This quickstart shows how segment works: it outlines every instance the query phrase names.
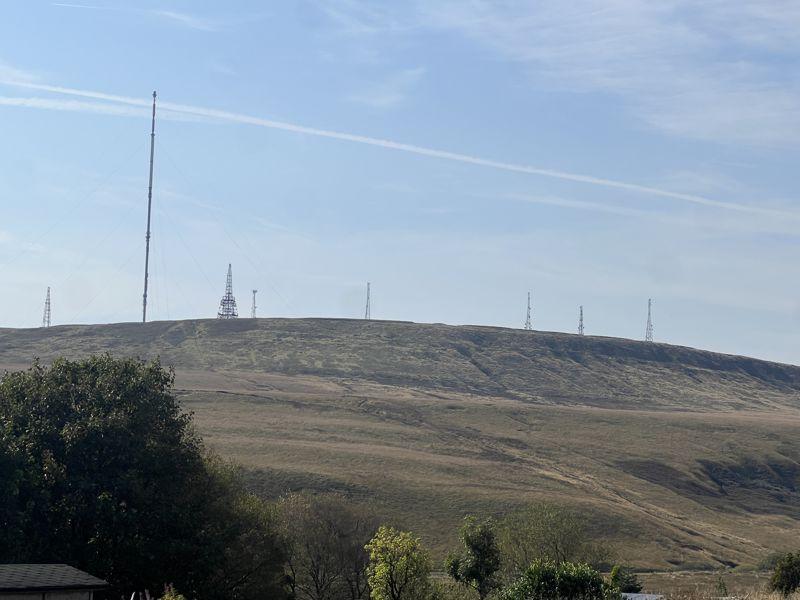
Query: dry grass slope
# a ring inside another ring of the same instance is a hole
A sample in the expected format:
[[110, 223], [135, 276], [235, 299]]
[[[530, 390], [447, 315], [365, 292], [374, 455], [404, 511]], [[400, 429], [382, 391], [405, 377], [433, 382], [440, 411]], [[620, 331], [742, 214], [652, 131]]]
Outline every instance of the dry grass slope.
[[34, 357], [81, 356], [96, 352], [160, 358], [176, 368], [179, 392], [211, 445], [245, 465], [254, 488], [269, 496], [291, 489], [336, 490], [379, 506], [398, 523], [420, 532], [438, 550], [446, 546], [457, 521], [467, 511], [500, 514], [531, 500], [544, 498], [569, 504], [592, 514], [597, 531], [614, 540], [623, 556], [637, 566], [652, 568], [715, 568], [754, 564], [772, 550], [796, 546], [800, 523], [800, 368], [679, 347], [617, 339], [481, 327], [457, 327], [396, 322], [319, 319], [236, 319], [55, 327], [50, 329], [0, 330], [0, 370], [27, 366]]

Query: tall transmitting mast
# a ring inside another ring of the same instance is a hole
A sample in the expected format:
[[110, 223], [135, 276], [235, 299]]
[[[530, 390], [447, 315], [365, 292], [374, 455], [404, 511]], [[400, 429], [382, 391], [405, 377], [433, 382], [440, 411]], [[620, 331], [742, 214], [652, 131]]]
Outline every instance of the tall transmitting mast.
[[42, 327], [51, 327], [51, 303], [50, 288], [48, 285], [47, 291], [43, 314]]
[[256, 312], [257, 308], [256, 301], [256, 295], [258, 291], [259, 290], [253, 288], [252, 293], [251, 317], [251, 318], [255, 319], [256, 317]]
[[366, 297], [365, 315], [364, 318], [366, 320], [371, 320], [371, 309], [370, 286], [370, 282], [367, 282]]
[[652, 299], [648, 299], [648, 309], [646, 330], [645, 337], [645, 342], [653, 342], [653, 333], [652, 310]]
[[531, 307], [531, 295], [528, 291], [527, 298], [527, 307], [526, 320], [524, 326], [524, 330], [532, 330]]
[[238, 318], [238, 311], [236, 301], [232, 291], [232, 271], [231, 264], [229, 263], [226, 280], [226, 286], [225, 293], [220, 302], [217, 318], [220, 319], [233, 319]]
[[148, 281], [149, 269], [149, 255], [151, 231], [151, 216], [152, 200], [153, 178], [154, 154], [155, 125], [156, 103], [156, 91], [153, 91], [152, 119], [151, 130], [151, 141], [150, 152], [149, 175], [148, 198], [146, 241], [145, 264], [144, 280], [143, 303], [142, 322], [146, 323], [147, 311]]
[[583, 308], [582, 304], [579, 308], [579, 315], [578, 334], [580, 335], [584, 335], [584, 321]]

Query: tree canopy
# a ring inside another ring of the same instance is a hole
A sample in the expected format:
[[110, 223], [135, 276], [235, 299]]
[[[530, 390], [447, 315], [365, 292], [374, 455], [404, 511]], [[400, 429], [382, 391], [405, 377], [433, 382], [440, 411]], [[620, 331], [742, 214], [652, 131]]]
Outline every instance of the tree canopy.
[[500, 552], [496, 539], [494, 525], [491, 520], [479, 521], [474, 517], [467, 516], [461, 528], [460, 535], [464, 548], [460, 554], [451, 554], [448, 558], [445, 565], [448, 573], [454, 580], [475, 589], [481, 599], [486, 598], [490, 592], [500, 585], [495, 576], [500, 569], [502, 561]]
[[505, 518], [499, 529], [499, 543], [505, 559], [505, 569], [511, 574], [518, 574], [524, 571], [536, 560], [549, 561], [557, 565], [563, 562], [583, 562], [598, 568], [608, 563], [612, 553], [609, 547], [593, 540], [588, 530], [589, 522], [585, 517], [576, 512], [553, 503], [542, 502], [531, 504]]
[[369, 553], [368, 579], [371, 591], [371, 600], [426, 600], [430, 598], [433, 590], [429, 577], [431, 569], [430, 557], [423, 547], [419, 539], [408, 532], [400, 531], [388, 526], [381, 526], [366, 548]]
[[794, 553], [789, 553], [781, 555], [777, 560], [770, 581], [770, 589], [780, 593], [785, 597], [789, 596], [800, 589], [800, 552]]
[[369, 557], [365, 546], [378, 528], [378, 520], [371, 512], [338, 495], [315, 496], [295, 493], [283, 497], [278, 504], [280, 528], [285, 549], [287, 578], [287, 585], [293, 597], [305, 600], [363, 600], [368, 598], [367, 569]]
[[67, 562], [106, 579], [121, 591], [149, 589], [157, 593], [169, 583], [186, 596], [209, 598], [250, 598], [268, 592], [279, 598], [281, 557], [270, 510], [260, 501], [244, 492], [232, 468], [209, 456], [172, 392], [174, 375], [156, 362], [97, 356], [77, 361], [58, 359], [48, 368], [36, 362], [29, 370], [5, 374], [0, 381], [0, 560], [8, 562]]

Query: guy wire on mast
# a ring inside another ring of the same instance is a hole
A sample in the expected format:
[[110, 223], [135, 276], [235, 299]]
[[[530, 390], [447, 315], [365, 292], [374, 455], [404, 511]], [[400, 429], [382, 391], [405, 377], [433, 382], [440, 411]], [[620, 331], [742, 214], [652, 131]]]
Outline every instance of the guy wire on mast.
[[146, 323], [147, 313], [148, 280], [149, 270], [149, 257], [151, 230], [150, 226], [151, 222], [152, 195], [153, 183], [154, 151], [155, 129], [156, 101], [156, 91], [153, 91], [152, 119], [151, 126], [151, 140], [149, 170], [148, 202], [147, 215], [145, 262], [143, 301], [142, 323]]

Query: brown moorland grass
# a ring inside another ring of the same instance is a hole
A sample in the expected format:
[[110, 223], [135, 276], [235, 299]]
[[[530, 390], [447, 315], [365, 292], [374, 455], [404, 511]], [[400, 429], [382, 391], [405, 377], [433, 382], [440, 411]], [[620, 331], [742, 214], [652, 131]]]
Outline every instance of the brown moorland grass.
[[44, 360], [63, 355], [73, 358], [97, 352], [160, 358], [177, 369], [176, 389], [210, 446], [243, 465], [252, 488], [270, 498], [290, 490], [337, 491], [379, 508], [396, 524], [414, 529], [440, 554], [454, 542], [456, 526], [466, 512], [501, 515], [535, 499], [561, 502], [589, 515], [595, 533], [610, 540], [624, 561], [642, 569], [715, 569], [753, 566], [771, 552], [795, 547], [800, 529], [800, 371], [797, 367], [667, 345], [618, 339], [482, 327], [456, 327], [395, 322], [322, 319], [238, 319], [56, 327], [48, 329], [0, 330], [0, 369], [25, 367], [36, 355]]

